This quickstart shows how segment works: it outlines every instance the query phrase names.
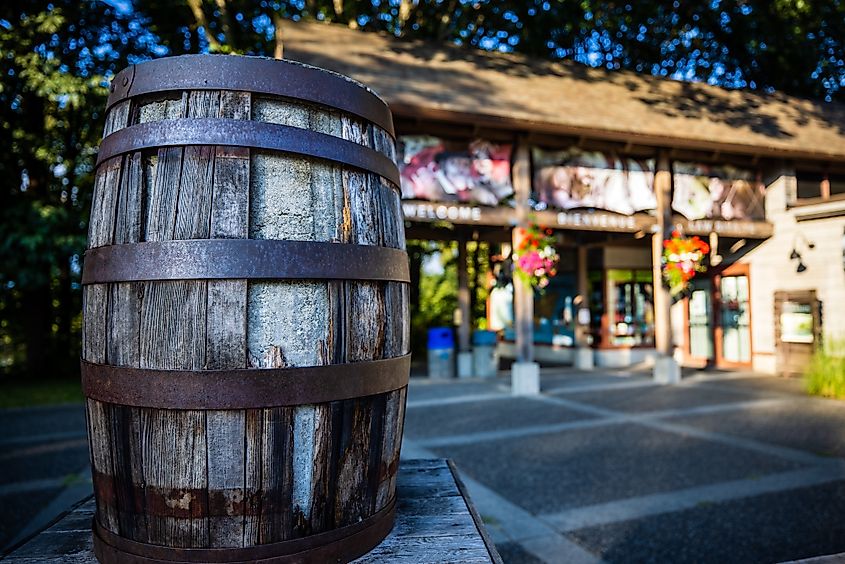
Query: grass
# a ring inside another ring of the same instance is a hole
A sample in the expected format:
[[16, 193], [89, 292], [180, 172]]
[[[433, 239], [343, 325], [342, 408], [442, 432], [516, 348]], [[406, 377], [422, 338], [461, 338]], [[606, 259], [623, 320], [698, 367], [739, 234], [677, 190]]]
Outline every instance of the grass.
[[809, 394], [838, 399], [845, 399], [845, 340], [832, 340], [823, 348], [816, 350], [806, 371], [804, 377], [806, 389]]
[[78, 378], [68, 377], [63, 379], [17, 378], [6, 378], [0, 379], [0, 408], [21, 407], [27, 407], [43, 405], [52, 405], [79, 402], [83, 401], [80, 382]]

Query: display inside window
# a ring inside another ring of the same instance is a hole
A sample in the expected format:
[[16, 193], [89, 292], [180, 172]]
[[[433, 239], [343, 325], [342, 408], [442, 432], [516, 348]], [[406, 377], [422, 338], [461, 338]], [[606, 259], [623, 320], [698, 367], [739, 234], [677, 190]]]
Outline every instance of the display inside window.
[[576, 309], [575, 303], [576, 291], [576, 282], [574, 273], [561, 273], [550, 279], [550, 283], [544, 291], [535, 293], [534, 302], [534, 312], [535, 320], [534, 339], [535, 343], [557, 346], [573, 346], [575, 341]]
[[701, 281], [693, 284], [688, 303], [688, 339], [691, 357], [702, 359], [711, 359], [713, 355], [713, 347], [710, 322], [711, 316], [710, 291], [709, 281]]
[[650, 159], [639, 160], [621, 157], [610, 152], [589, 152], [574, 148], [563, 151], [546, 151], [539, 149], [533, 149], [535, 200], [541, 205], [567, 210], [577, 208], [596, 208], [627, 215], [656, 208], [654, 189], [654, 162]]
[[639, 270], [618, 270], [612, 269], [607, 271], [607, 289], [609, 324], [609, 343], [614, 346], [654, 346], [654, 305], [653, 276], [651, 271]]
[[793, 343], [811, 344], [814, 340], [814, 324], [812, 312], [812, 305], [808, 303], [787, 302], [783, 303], [780, 318], [780, 333], [782, 342]]
[[465, 143], [452, 142], [429, 136], [402, 136], [398, 143], [402, 198], [408, 199], [422, 199], [441, 202], [463, 202], [494, 206], [512, 197], [513, 191], [510, 175], [511, 145], [496, 144], [481, 140]]
[[765, 187], [756, 173], [727, 166], [718, 167], [691, 163], [674, 163], [674, 181], [672, 208], [690, 220], [711, 219], [734, 220], [764, 220]]
[[746, 363], [751, 362], [750, 310], [748, 277], [743, 275], [736, 276], [726, 276], [721, 279], [720, 296], [721, 325], [722, 329], [722, 356], [727, 362]]

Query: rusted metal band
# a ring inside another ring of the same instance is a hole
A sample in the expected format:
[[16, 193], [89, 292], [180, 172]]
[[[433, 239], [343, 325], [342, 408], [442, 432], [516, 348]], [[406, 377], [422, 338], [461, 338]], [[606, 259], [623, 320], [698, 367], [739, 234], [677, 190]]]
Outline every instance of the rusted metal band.
[[395, 137], [391, 112], [385, 102], [366, 86], [340, 74], [297, 62], [253, 57], [210, 55], [186, 55], [155, 60], [131, 66], [119, 72], [113, 80], [107, 108], [126, 98], [158, 92], [190, 90], [228, 90], [281, 96], [331, 108], [358, 116], [377, 125]]
[[321, 366], [255, 369], [207, 370], [168, 370], [122, 367], [81, 361], [82, 388], [86, 397], [106, 403], [152, 408], [189, 410], [248, 409], [321, 403], [386, 393], [406, 386], [409, 380], [410, 354], [396, 358]]
[[406, 251], [387, 247], [324, 242], [236, 239], [198, 239], [190, 240], [147, 242], [105, 246], [88, 250], [84, 255], [83, 284], [164, 280], [244, 279], [356, 280], [410, 282], [410, 272]]
[[[128, 483], [124, 478], [118, 486], [114, 476], [92, 469], [92, 479], [97, 501], [102, 506], [128, 516], [139, 516], [187, 519], [198, 519], [210, 517], [232, 517], [245, 516], [254, 517], [273, 512], [282, 503], [279, 499], [280, 491], [254, 488], [224, 488], [226, 489], [154, 486], [143, 482]], [[383, 463], [378, 475], [380, 484], [394, 477], [398, 469], [398, 460], [391, 460], [390, 463]]]
[[395, 517], [395, 497], [382, 509], [368, 518], [351, 525], [297, 539], [243, 548], [208, 549], [167, 547], [133, 541], [119, 536], [102, 527], [95, 516], [93, 523], [94, 552], [100, 562], [107, 564], [140, 564], [193, 563], [228, 564], [249, 562], [263, 564], [349, 562], [367, 553], [379, 544], [392, 530]]
[[358, 143], [320, 132], [286, 125], [254, 121], [218, 118], [183, 118], [138, 124], [121, 129], [107, 136], [102, 140], [97, 159], [97, 166], [117, 155], [152, 148], [198, 145], [229, 146], [274, 150], [329, 160], [381, 176], [399, 187], [400, 175], [396, 164], [382, 153]]

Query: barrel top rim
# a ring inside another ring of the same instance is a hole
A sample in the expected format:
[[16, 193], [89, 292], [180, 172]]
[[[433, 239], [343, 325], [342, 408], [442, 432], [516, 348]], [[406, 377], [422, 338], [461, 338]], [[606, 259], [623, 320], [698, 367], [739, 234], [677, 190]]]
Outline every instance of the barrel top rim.
[[[395, 137], [389, 103], [369, 86], [353, 78], [338, 72], [291, 59], [275, 59], [268, 56], [203, 53], [205, 54], [186, 54], [149, 59], [127, 66], [116, 73], [110, 83], [110, 91], [106, 108], [108, 110], [120, 101], [148, 93], [168, 91], [166, 87], [159, 89], [143, 89], [138, 92], [133, 92], [133, 85], [140, 73], [162, 72], [170, 66], [193, 61], [231, 63], [235, 61], [246, 61], [262, 65], [266, 65], [268, 69], [275, 68], [276, 72], [287, 67], [293, 67], [317, 74], [333, 80], [340, 81], [360, 91], [382, 106], [389, 117], [388, 122], [355, 110], [334, 105], [318, 99], [300, 98], [304, 101], [320, 105], [326, 105], [342, 111], [354, 113], [372, 122], [386, 130], [391, 136]], [[259, 89], [254, 89], [245, 84], [241, 91], [254, 91], [262, 93], [273, 94], [272, 92], [263, 92]], [[213, 85], [204, 89], [232, 89]], [[203, 89], [201, 85], [187, 87], [187, 89]], [[272, 70], [268, 70], [267, 76], [272, 76]], [[278, 94], [284, 98], [285, 94]]]
[[[135, 67], [152, 64], [164, 61], [179, 59], [206, 59], [222, 57], [237, 59], [247, 59], [265, 61], [269, 64], [286, 64], [293, 65], [329, 74], [344, 80], [372, 94], [386, 106], [389, 107], [387, 101], [373, 89], [365, 84], [353, 78], [333, 70], [320, 67], [292, 59], [277, 59], [268, 56], [250, 55], [243, 55], [224, 53], [202, 53], [200, 54], [186, 54], [162, 57], [153, 59], [149, 59], [135, 64]], [[122, 72], [130, 67], [127, 67], [118, 72]]]

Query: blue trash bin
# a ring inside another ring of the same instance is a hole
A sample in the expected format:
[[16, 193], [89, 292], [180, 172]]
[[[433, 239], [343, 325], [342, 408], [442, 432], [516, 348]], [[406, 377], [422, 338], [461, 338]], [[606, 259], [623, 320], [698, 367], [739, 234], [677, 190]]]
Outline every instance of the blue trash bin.
[[436, 327], [428, 330], [428, 374], [431, 379], [445, 379], [454, 378], [455, 372], [454, 362], [455, 358], [454, 331], [450, 328], [446, 327]]
[[495, 378], [498, 370], [498, 357], [496, 349], [497, 343], [497, 334], [492, 331], [479, 330], [474, 332], [473, 337], [473, 366], [475, 376], [483, 378]]

